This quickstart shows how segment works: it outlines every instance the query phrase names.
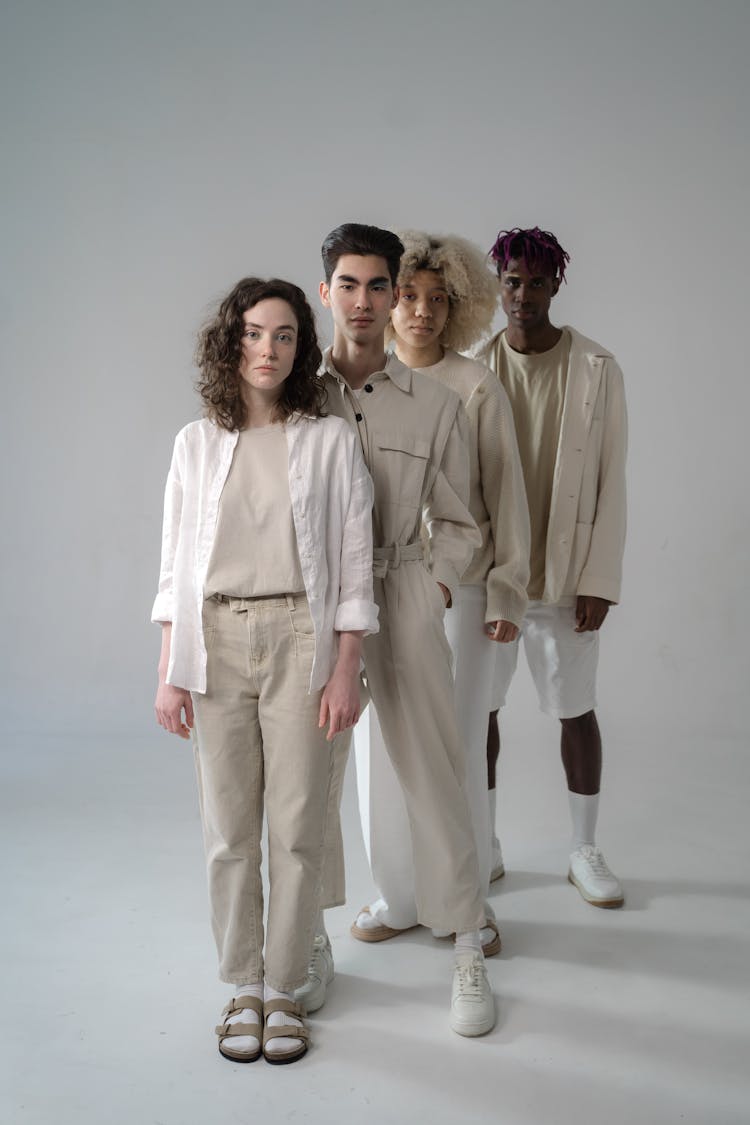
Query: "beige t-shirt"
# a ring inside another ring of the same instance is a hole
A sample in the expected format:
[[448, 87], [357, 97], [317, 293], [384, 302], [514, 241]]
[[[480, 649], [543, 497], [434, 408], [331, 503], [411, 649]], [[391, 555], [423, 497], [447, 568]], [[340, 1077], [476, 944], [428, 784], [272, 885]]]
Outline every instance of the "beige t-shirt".
[[505, 333], [501, 337], [498, 376], [511, 402], [529, 509], [531, 537], [530, 556], [530, 580], [527, 590], [529, 599], [542, 599], [545, 586], [546, 547], [553, 481], [562, 417], [571, 339], [568, 331], [564, 328], [560, 340], [551, 350], [540, 354], [527, 355], [516, 352], [508, 345]]
[[215, 537], [206, 577], [205, 597], [218, 593], [238, 597], [255, 597], [304, 591], [291, 505], [288, 477], [288, 452], [285, 428], [281, 423], [240, 431], [229, 473], [221, 495]]

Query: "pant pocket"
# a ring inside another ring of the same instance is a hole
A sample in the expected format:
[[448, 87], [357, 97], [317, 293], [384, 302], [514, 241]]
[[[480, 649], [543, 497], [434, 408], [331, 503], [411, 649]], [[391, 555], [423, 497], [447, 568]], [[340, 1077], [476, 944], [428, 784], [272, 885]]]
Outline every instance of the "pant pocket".
[[293, 603], [289, 608], [289, 617], [292, 629], [296, 637], [314, 639], [314, 627], [308, 603], [306, 598], [295, 598]]

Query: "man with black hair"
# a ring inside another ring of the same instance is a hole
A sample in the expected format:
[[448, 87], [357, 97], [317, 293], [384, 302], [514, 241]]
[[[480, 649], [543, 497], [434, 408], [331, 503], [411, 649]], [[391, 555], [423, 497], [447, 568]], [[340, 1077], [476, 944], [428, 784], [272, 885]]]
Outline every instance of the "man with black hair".
[[[380, 644], [362, 646], [367, 689], [378, 716], [387, 748], [404, 793], [412, 836], [418, 921], [429, 928], [456, 934], [450, 1025], [459, 1035], [474, 1036], [488, 1032], [495, 1023], [494, 1003], [487, 976], [480, 935], [485, 916], [473, 830], [463, 782], [465, 754], [457, 726], [450, 652], [443, 624], [444, 611], [481, 538], [468, 509], [469, 477], [466, 417], [458, 395], [427, 376], [414, 372], [385, 351], [384, 333], [399, 293], [396, 284], [403, 245], [393, 232], [349, 222], [330, 233], [322, 247], [325, 278], [320, 287], [321, 300], [334, 316], [334, 342], [324, 355], [323, 370], [330, 411], [346, 419], [357, 432], [374, 484], [374, 589], [380, 612]], [[337, 777], [329, 804], [329, 824], [322, 908], [345, 901], [338, 804], [347, 746], [338, 748]], [[332, 956], [320, 913], [308, 984], [296, 994], [310, 1012], [321, 1006], [333, 973]], [[424, 563], [420, 535], [423, 513], [430, 538], [430, 570]]]

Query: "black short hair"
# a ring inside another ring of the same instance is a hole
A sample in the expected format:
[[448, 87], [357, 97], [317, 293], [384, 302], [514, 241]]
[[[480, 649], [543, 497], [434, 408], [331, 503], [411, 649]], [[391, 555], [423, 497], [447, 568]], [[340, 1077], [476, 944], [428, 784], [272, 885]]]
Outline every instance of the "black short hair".
[[386, 261], [392, 285], [396, 286], [401, 259], [404, 249], [402, 242], [393, 232], [369, 225], [349, 222], [336, 228], [328, 234], [323, 243], [321, 250], [326, 282], [330, 283], [340, 257], [346, 254], [365, 256], [371, 255], [381, 257]]

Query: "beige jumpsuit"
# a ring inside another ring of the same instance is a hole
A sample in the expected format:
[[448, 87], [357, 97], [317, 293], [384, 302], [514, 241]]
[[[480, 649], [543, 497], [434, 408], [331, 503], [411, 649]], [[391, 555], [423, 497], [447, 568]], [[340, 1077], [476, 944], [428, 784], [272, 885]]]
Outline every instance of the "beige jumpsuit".
[[[359, 433], [365, 460], [374, 481], [374, 598], [380, 608], [380, 632], [364, 640], [365, 687], [377, 711], [386, 746], [405, 796], [412, 840], [418, 922], [428, 927], [459, 932], [480, 928], [485, 919], [473, 830], [463, 783], [466, 754], [457, 728], [450, 651], [443, 626], [444, 600], [437, 581], [454, 591], [481, 538], [468, 509], [469, 477], [466, 419], [458, 395], [427, 376], [414, 372], [390, 354], [384, 371], [373, 374], [357, 397], [336, 372], [327, 351], [324, 362], [329, 411], [348, 420]], [[339, 813], [342, 782], [350, 738], [337, 739], [335, 776], [329, 810], [323, 907], [344, 902], [344, 872]], [[430, 536], [431, 574], [422, 561], [420, 530], [423, 509]]]

